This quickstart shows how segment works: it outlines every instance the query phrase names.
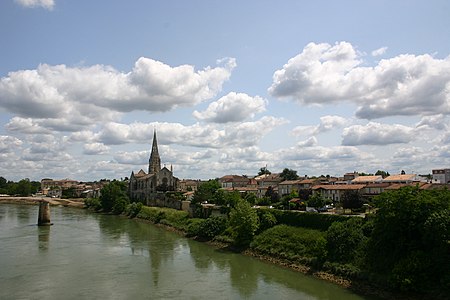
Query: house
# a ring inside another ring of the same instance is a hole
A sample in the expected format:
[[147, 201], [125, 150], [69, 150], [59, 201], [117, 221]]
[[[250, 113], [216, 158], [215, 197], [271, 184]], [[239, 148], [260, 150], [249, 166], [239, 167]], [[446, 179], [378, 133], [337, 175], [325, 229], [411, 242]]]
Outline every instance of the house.
[[365, 186], [363, 190], [363, 194], [367, 196], [375, 196], [381, 194], [386, 188], [390, 186], [390, 183], [380, 182], [376, 182], [378, 183], [369, 183]]
[[376, 183], [380, 183], [384, 180], [383, 179], [381, 175], [372, 175], [368, 176], [358, 176], [349, 182], [352, 184], [367, 184]]
[[219, 184], [220, 182], [222, 188], [227, 188], [246, 187], [250, 182], [250, 180], [246, 177], [238, 175], [226, 175], [220, 178], [219, 179]]
[[450, 168], [446, 168], [448, 169], [436, 169], [432, 170], [432, 172], [433, 182], [445, 184], [450, 183]]
[[283, 181], [278, 184], [278, 189], [280, 196], [288, 195], [291, 194], [292, 191], [298, 191], [300, 183], [303, 180], [285, 180], [287, 181]]
[[394, 184], [409, 184], [415, 182], [424, 181], [424, 179], [422, 177], [418, 176], [415, 174], [403, 174], [399, 175], [392, 175], [385, 178], [384, 178], [382, 182], [384, 182]]
[[319, 185], [312, 187], [313, 193], [319, 193], [326, 199], [330, 200], [334, 203], [336, 202], [340, 202], [344, 193], [348, 191], [357, 191], [362, 193], [365, 186], [366, 185], [360, 184], [352, 184], [346, 185], [348, 184], [344, 185]]
[[179, 181], [179, 187], [182, 192], [191, 191], [195, 192], [196, 190], [197, 192], [199, 185], [200, 187], [201, 182], [200, 180], [184, 179]]
[[274, 192], [278, 192], [278, 184], [283, 181], [283, 178], [279, 176], [281, 175], [279, 174], [264, 174], [254, 178], [257, 182], [257, 190], [258, 188], [257, 196], [260, 198], [264, 197], [265, 194], [269, 187], [271, 187], [272, 188]]

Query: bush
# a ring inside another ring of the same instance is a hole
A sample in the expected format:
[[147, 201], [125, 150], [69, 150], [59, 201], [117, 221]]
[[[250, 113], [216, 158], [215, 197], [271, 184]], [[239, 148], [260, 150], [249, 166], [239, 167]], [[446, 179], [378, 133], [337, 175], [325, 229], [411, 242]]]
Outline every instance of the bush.
[[235, 208], [232, 209], [230, 213], [230, 218], [229, 222], [230, 226], [231, 234], [234, 240], [234, 245], [245, 247], [249, 245], [253, 238], [253, 237], [257, 230], [259, 225], [259, 220], [256, 211], [251, 207], [249, 203], [244, 200], [239, 200]]
[[133, 202], [127, 206], [126, 213], [130, 218], [134, 218], [138, 215], [141, 210], [143, 206], [144, 205], [140, 202]]
[[335, 222], [327, 230], [326, 234], [328, 257], [329, 261], [344, 263], [349, 263], [361, 260], [361, 256], [365, 256], [361, 252], [362, 246], [366, 239], [363, 233], [362, 227], [364, 220], [356, 217], [355, 217], [344, 222]]
[[101, 204], [99, 199], [97, 198], [88, 198], [84, 200], [84, 204], [85, 208], [94, 209], [95, 211], [99, 211], [101, 208]]
[[216, 236], [219, 235], [224, 232], [224, 231], [227, 227], [227, 220], [223, 217], [216, 216], [212, 216], [207, 219], [203, 221], [205, 222], [200, 223], [198, 235], [196, 235], [200, 237], [208, 240], [212, 239]]
[[[328, 214], [306, 213], [301, 213], [296, 211], [269, 210], [274, 215], [276, 219], [278, 224], [283, 224], [291, 226], [308, 228], [320, 230], [325, 231], [335, 222], [342, 222], [347, 221], [350, 217], [335, 215]], [[259, 210], [264, 210], [263, 208]]]
[[261, 232], [270, 228], [271, 228], [277, 224], [277, 220], [273, 214], [268, 210], [263, 209], [257, 210], [258, 215], [260, 224], [258, 231]]
[[297, 261], [304, 263], [314, 259], [322, 261], [326, 256], [326, 243], [325, 234], [320, 231], [311, 229], [301, 228], [284, 225], [278, 225], [267, 230], [256, 236], [251, 244], [251, 248], [263, 254], [271, 255], [277, 257]]
[[198, 218], [189, 219], [189, 220], [187, 224], [186, 236], [188, 237], [192, 237], [199, 236], [200, 234], [201, 225], [207, 220], [205, 219]]
[[157, 208], [144, 206], [136, 217], [150, 221], [155, 224], [158, 224], [164, 217], [164, 212]]

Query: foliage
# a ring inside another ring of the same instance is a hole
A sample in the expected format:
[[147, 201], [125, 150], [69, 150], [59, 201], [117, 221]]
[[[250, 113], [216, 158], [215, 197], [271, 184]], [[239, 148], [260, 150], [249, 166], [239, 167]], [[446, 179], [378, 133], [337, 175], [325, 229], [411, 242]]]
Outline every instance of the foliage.
[[266, 168], [268, 167], [264, 167], [260, 168], [260, 169], [258, 173], [258, 177], [259, 176], [266, 174], [271, 174], [271, 172]]
[[311, 196], [310, 196], [307, 202], [309, 207], [318, 208], [324, 207], [326, 204], [326, 199], [319, 193], [315, 193]]
[[205, 223], [206, 219], [196, 218], [191, 218], [193, 219], [189, 219], [186, 229], [186, 236], [191, 237], [199, 236], [201, 231], [202, 224]]
[[94, 209], [96, 211], [102, 210], [101, 209], [101, 204], [99, 199], [97, 198], [88, 198], [84, 200], [84, 204], [85, 208]]
[[373, 222], [373, 231], [367, 245], [367, 266], [370, 271], [387, 277], [391, 286], [406, 291], [425, 291], [433, 288], [438, 288], [450, 290], [450, 245], [449, 241], [450, 231], [450, 192], [446, 190], [442, 191], [436, 191], [420, 190], [416, 188], [407, 187], [396, 191], [385, 192], [377, 197], [376, 203], [379, 208]]
[[133, 202], [127, 206], [126, 213], [130, 218], [134, 218], [138, 215], [141, 210], [143, 206], [144, 205], [140, 202]]
[[353, 263], [359, 261], [363, 255], [362, 248], [367, 238], [364, 236], [362, 226], [364, 221], [363, 219], [354, 217], [344, 222], [336, 222], [331, 225], [326, 232], [327, 248], [328, 253], [327, 257], [330, 261], [342, 263]]
[[137, 216], [137, 218], [147, 220], [155, 224], [159, 223], [171, 226], [177, 229], [185, 231], [188, 229], [189, 223], [189, 215], [187, 212], [169, 208], [151, 207], [143, 206]]
[[226, 218], [218, 216], [211, 216], [205, 220], [205, 221], [201, 223], [200, 222], [199, 229], [197, 236], [208, 240], [212, 239], [216, 236], [219, 235], [224, 232], [224, 231], [227, 227], [227, 222]]
[[278, 225], [267, 230], [256, 236], [254, 240], [251, 244], [251, 248], [263, 254], [272, 255], [276, 257], [305, 262], [302, 258], [313, 258], [321, 261], [326, 255], [326, 244], [325, 235], [323, 232], [316, 230], [303, 228], [299, 228], [285, 225]]
[[25, 178], [19, 181], [20, 182], [7, 181], [4, 177], [0, 177], [0, 194], [16, 195], [23, 196], [29, 196], [36, 193], [40, 190], [40, 182], [35, 181], [31, 181], [27, 178]]
[[380, 175], [383, 177], [381, 178], [385, 178], [389, 176], [390, 176], [389, 172], [384, 171], [380, 170], [376, 170], [378, 171], [374, 174], [376, 175]]
[[119, 214], [123, 212], [129, 202], [127, 194], [127, 185], [125, 182], [115, 180], [102, 187], [101, 192], [100, 201], [103, 211], [108, 212], [112, 212], [116, 214]]
[[257, 203], [258, 199], [255, 193], [251, 192], [249, 192], [245, 194], [244, 199], [246, 201], [251, 205], [255, 205]]
[[277, 220], [277, 224], [285, 224], [291, 226], [308, 228], [321, 230], [326, 231], [330, 227], [332, 223], [337, 222], [342, 222], [348, 220], [349, 217], [336, 215], [326, 214], [309, 213], [303, 212], [294, 211], [270, 210]]
[[285, 168], [279, 176], [285, 180], [295, 180], [299, 178], [298, 174], [297, 176], [297, 171], [291, 169]]
[[364, 276], [362, 270], [361, 272], [360, 268], [352, 264], [347, 264], [332, 262], [328, 261], [324, 263], [322, 268], [326, 271], [336, 275], [342, 276], [346, 278], [360, 278]]
[[364, 202], [363, 201], [362, 195], [357, 191], [348, 190], [343, 193], [342, 198], [342, 205], [344, 209], [349, 209], [353, 210], [362, 208]]
[[256, 211], [251, 207], [249, 203], [241, 199], [231, 211], [230, 214], [229, 224], [232, 236], [234, 240], [234, 244], [240, 246], [245, 246], [249, 245], [253, 238], [258, 228], [259, 224], [259, 220]]
[[199, 186], [197, 191], [194, 193], [192, 201], [193, 204], [199, 204], [205, 202], [213, 202], [214, 196], [214, 195], [218, 189], [219, 190], [221, 187], [220, 183], [216, 180], [210, 180], [206, 182], [204, 182]]
[[273, 214], [268, 210], [264, 209], [258, 209], [257, 212], [259, 220], [260, 225], [259, 226], [259, 232], [261, 232], [270, 228], [271, 228], [277, 224], [277, 220]]
[[66, 198], [64, 199], [71, 198], [75, 198], [76, 196], [76, 191], [75, 187], [71, 187], [67, 189], [63, 189], [62, 192], [62, 197], [60, 198]]

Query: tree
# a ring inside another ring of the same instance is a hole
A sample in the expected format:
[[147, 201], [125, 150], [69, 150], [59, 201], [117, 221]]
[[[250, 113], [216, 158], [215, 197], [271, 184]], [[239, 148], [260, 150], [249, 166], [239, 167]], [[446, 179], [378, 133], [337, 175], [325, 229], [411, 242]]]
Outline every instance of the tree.
[[244, 199], [251, 205], [255, 205], [257, 203], [258, 199], [255, 193], [251, 192], [249, 192], [245, 194]]
[[307, 202], [307, 203], [309, 207], [318, 208], [324, 207], [326, 204], [326, 199], [319, 193], [315, 193], [311, 196], [310, 196]]
[[361, 248], [364, 242], [367, 238], [364, 236], [362, 228], [363, 219], [359, 218], [351, 218], [347, 221], [343, 222], [335, 222], [328, 228], [326, 236], [327, 244], [327, 255], [329, 260], [342, 263], [351, 263], [362, 257]]
[[271, 172], [266, 168], [268, 167], [262, 167], [258, 173], [258, 177], [259, 176], [266, 174], [271, 174]]
[[26, 178], [19, 181], [16, 186], [15, 193], [21, 196], [29, 196], [31, 193], [31, 184], [29, 179], [27, 178]]
[[298, 174], [297, 176], [297, 171], [291, 169], [285, 168], [280, 175], [284, 180], [295, 180], [299, 178]]
[[192, 201], [193, 204], [200, 204], [207, 201], [213, 201], [214, 199], [214, 195], [221, 187], [220, 183], [216, 180], [210, 180], [208, 181], [203, 183], [199, 186], [197, 191], [194, 193]]
[[393, 287], [408, 291], [426, 291], [432, 289], [443, 289], [450, 293], [450, 245], [449, 241], [450, 233], [450, 191], [446, 190], [438, 191], [421, 190], [417, 187], [407, 187], [394, 191], [385, 192], [376, 197], [376, 203], [378, 208], [373, 225], [373, 229], [367, 247], [367, 263], [369, 271], [386, 276]]
[[126, 206], [129, 202], [127, 194], [127, 186], [126, 182], [114, 180], [110, 183], [104, 186], [101, 190], [100, 201], [103, 211], [108, 212], [112, 211], [116, 214], [120, 214], [125, 210]]
[[359, 191], [353, 190], [347, 190], [343, 193], [342, 200], [342, 204], [344, 209], [351, 209], [352, 213], [354, 211], [353, 210], [362, 208], [363, 204], [363, 200], [362, 196]]
[[389, 176], [390, 176], [389, 172], [384, 171], [380, 170], [376, 170], [378, 171], [374, 174], [376, 175], [380, 175], [383, 177], [381, 178], [385, 178]]
[[234, 244], [238, 246], [248, 246], [252, 240], [259, 226], [259, 220], [256, 211], [251, 207], [249, 203], [243, 200], [239, 200], [235, 207], [231, 210], [229, 222], [230, 226], [230, 230], [232, 234], [234, 240]]

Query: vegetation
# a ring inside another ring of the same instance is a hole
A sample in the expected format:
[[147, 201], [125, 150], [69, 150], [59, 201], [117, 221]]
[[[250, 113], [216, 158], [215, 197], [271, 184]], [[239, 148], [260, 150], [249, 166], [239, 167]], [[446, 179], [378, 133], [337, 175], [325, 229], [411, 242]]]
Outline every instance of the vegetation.
[[17, 182], [9, 181], [3, 177], [0, 177], [0, 194], [24, 196], [29, 196], [38, 192], [41, 186], [40, 182], [35, 181], [31, 181], [27, 178], [21, 180]]
[[285, 180], [296, 180], [300, 177], [297, 175], [297, 171], [291, 169], [285, 168], [279, 176]]
[[115, 214], [120, 214], [125, 211], [126, 208], [129, 203], [129, 200], [127, 194], [127, 186], [126, 182], [114, 180], [110, 183], [106, 185], [102, 188], [100, 192], [101, 194], [100, 199], [101, 207], [104, 212], [112, 212]]
[[284, 225], [278, 225], [263, 232], [255, 238], [251, 244], [251, 248], [263, 254], [270, 255], [276, 257], [309, 264], [311, 262], [317, 260], [324, 260], [326, 253], [326, 243], [325, 234], [321, 231]]
[[271, 172], [266, 168], [268, 167], [264, 167], [260, 168], [260, 169], [258, 173], [258, 177], [259, 176], [266, 174], [271, 174]]
[[252, 240], [259, 226], [259, 220], [256, 211], [252, 208], [248, 202], [241, 200], [236, 204], [236, 207], [231, 210], [229, 219], [229, 223], [232, 237], [234, 240], [234, 244], [238, 246], [248, 246]]

